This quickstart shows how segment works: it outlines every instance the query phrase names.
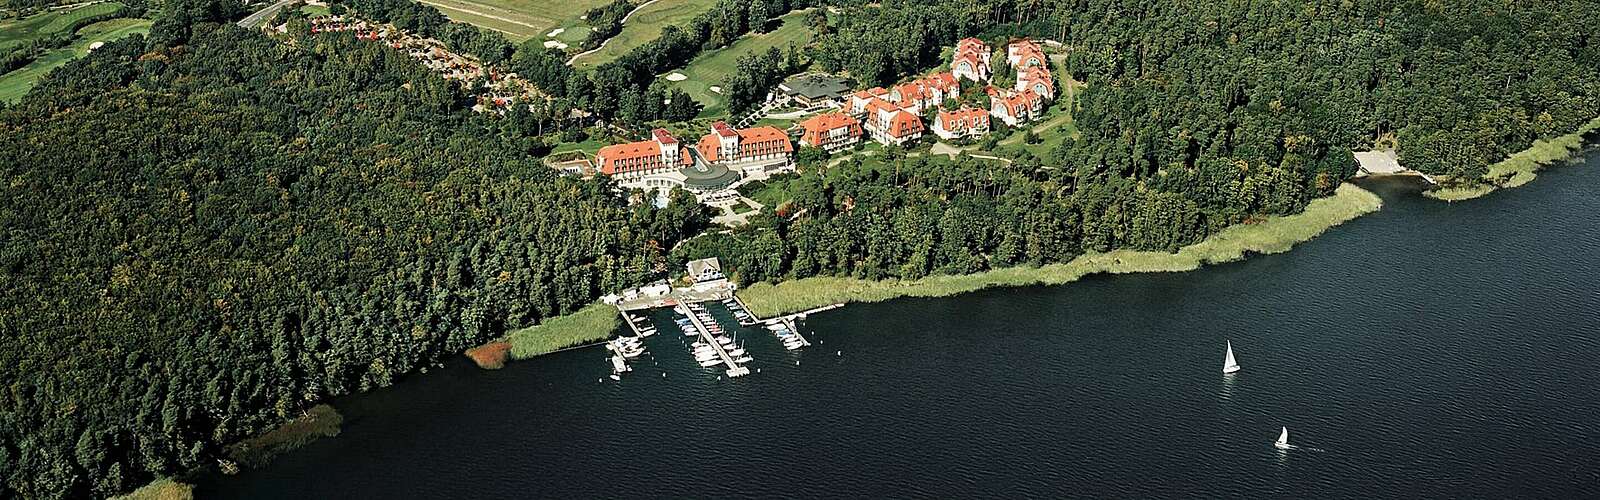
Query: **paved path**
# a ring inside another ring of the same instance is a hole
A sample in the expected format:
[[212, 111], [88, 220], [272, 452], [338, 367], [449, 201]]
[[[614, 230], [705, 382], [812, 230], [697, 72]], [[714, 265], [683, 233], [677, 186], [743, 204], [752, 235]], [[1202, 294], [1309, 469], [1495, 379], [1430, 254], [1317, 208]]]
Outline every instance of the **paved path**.
[[275, 15], [278, 11], [297, 0], [279, 0], [274, 3], [238, 21], [237, 25], [241, 27], [249, 29], [258, 27], [267, 19]]
[[[753, 215], [760, 213], [761, 209], [766, 206], [752, 199], [746, 197], [740, 196], [735, 203], [717, 206], [723, 210], [723, 214], [713, 218], [712, 222], [718, 224], [728, 226], [732, 226], [748, 224], [748, 218]], [[734, 211], [732, 207], [741, 204], [747, 204], [755, 209], [742, 213], [738, 213]]]

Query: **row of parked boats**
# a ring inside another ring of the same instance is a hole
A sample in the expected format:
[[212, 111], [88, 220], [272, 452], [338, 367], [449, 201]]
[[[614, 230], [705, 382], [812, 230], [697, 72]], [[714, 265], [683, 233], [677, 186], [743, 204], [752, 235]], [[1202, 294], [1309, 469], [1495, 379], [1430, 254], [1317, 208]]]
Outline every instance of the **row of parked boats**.
[[609, 376], [613, 380], [620, 380], [621, 374], [632, 370], [625, 361], [643, 355], [646, 351], [642, 343], [642, 332], [641, 336], [629, 337], [620, 337], [606, 343], [606, 348], [613, 353], [609, 358], [614, 372]]
[[745, 326], [754, 325], [758, 321], [753, 314], [750, 313], [737, 301], [731, 297], [721, 300], [725, 307], [732, 313], [739, 324]]
[[805, 346], [805, 342], [798, 333], [792, 330], [784, 323], [778, 322], [778, 323], [767, 324], [767, 328], [782, 342], [786, 349], [791, 350], [797, 350]]
[[[715, 345], [702, 341], [696, 341], [691, 344], [696, 360], [703, 367], [711, 368], [726, 362], [717, 351], [719, 347], [728, 354], [735, 364], [749, 362], [753, 360], [747, 353], [743, 346], [736, 343], [735, 339], [727, 334], [705, 307], [700, 304], [691, 303], [686, 305], [686, 310], [697, 318], [710, 336]], [[697, 335], [693, 321], [687, 318], [676, 319], [685, 330], [686, 335]]]

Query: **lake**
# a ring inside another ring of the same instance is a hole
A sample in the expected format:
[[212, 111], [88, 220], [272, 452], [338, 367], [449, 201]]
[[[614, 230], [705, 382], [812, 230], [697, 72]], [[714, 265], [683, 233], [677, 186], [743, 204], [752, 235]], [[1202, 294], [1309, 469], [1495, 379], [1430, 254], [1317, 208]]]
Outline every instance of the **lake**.
[[[699, 368], [663, 310], [651, 318], [666, 325], [620, 383], [611, 381], [603, 348], [573, 350], [484, 372], [462, 359], [379, 392], [334, 401], [347, 420], [343, 433], [282, 456], [268, 468], [203, 480], [197, 493], [205, 497], [286, 498], [496, 497], [1016, 497], [1584, 497], [1600, 490], [1600, 216], [1600, 155], [1583, 166], [1550, 170], [1530, 185], [1455, 205], [1428, 200], [1407, 180], [1360, 181], [1385, 199], [1384, 210], [1347, 223], [1289, 252], [1185, 273], [1097, 276], [1066, 286], [996, 289], [953, 297], [852, 305], [813, 316], [801, 326], [816, 345], [791, 353], [765, 330], [741, 333], [760, 373], [733, 380]], [[1225, 341], [1231, 341], [1243, 370], [1229, 377], [1220, 373]], [[1299, 448], [1279, 451], [1271, 445], [1284, 425]]]

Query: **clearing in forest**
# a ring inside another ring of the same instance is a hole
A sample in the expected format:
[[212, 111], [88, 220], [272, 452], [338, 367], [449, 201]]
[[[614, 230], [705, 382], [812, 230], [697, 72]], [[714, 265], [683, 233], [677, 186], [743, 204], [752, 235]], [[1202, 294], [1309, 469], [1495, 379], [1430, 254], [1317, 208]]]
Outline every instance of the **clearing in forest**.
[[501, 33], [514, 42], [519, 42], [532, 38], [546, 39], [546, 35], [558, 29], [564, 30], [551, 39], [574, 45], [582, 41], [589, 31], [581, 18], [589, 9], [602, 6], [609, 2], [602, 0], [417, 0], [421, 3], [434, 7], [454, 21], [467, 23]]
[[110, 42], [136, 33], [148, 34], [152, 21], [144, 19], [121, 18], [94, 23], [79, 29], [76, 33], [77, 38], [68, 46], [50, 51], [27, 65], [14, 71], [0, 75], [0, 102], [13, 102], [27, 93], [39, 79], [52, 70], [89, 53], [89, 47], [97, 42]]
[[712, 92], [709, 87], [722, 85], [726, 77], [734, 73], [738, 58], [751, 53], [763, 53], [773, 46], [786, 53], [788, 46], [805, 46], [811, 42], [813, 34], [804, 21], [805, 12], [794, 12], [779, 18], [780, 26], [765, 34], [747, 34], [728, 46], [701, 54], [678, 72], [686, 76], [684, 80], [673, 83], [705, 106], [700, 116], [706, 117], [727, 114], [727, 100], [724, 94]]
[[632, 13], [624, 24], [620, 33], [608, 40], [602, 48], [582, 55], [574, 60], [572, 66], [582, 69], [589, 69], [614, 60], [631, 50], [658, 38], [663, 27], [670, 25], [683, 25], [696, 16], [711, 9], [718, 2], [715, 0], [655, 0]]
[[50, 11], [19, 20], [0, 22], [0, 50], [13, 45], [66, 32], [70, 29], [81, 24], [87, 19], [111, 15], [125, 8], [123, 4], [114, 2], [89, 5], [66, 11]]

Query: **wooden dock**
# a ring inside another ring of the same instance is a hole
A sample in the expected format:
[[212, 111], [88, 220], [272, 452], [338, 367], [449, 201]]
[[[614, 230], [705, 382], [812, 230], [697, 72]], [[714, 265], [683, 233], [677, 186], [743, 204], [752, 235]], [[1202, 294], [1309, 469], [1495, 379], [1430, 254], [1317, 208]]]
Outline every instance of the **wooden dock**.
[[684, 308], [687, 312], [687, 316], [695, 327], [701, 339], [712, 347], [727, 368], [726, 374], [730, 377], [736, 377], [749, 374], [749, 369], [738, 365], [736, 361], [711, 334], [692, 309], [685, 303]]

